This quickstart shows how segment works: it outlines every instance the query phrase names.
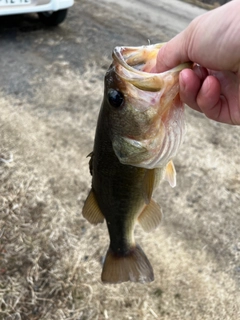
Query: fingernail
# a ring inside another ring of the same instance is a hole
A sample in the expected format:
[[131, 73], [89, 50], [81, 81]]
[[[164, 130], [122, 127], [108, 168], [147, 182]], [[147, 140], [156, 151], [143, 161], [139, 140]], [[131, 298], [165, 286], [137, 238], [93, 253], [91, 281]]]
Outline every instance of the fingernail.
[[201, 81], [205, 79], [207, 77], [208, 73], [207, 69], [203, 67], [198, 64], [196, 64], [193, 69], [194, 73], [198, 76]]

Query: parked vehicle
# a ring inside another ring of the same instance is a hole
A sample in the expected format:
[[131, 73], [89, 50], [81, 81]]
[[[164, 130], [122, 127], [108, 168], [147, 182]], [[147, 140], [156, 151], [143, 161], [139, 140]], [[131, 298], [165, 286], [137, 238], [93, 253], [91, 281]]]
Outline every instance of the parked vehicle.
[[63, 22], [67, 16], [67, 12], [68, 8], [72, 6], [75, 0], [0, 0], [0, 16], [31, 13], [34, 12], [38, 13], [40, 20], [44, 22], [45, 24], [55, 26]]

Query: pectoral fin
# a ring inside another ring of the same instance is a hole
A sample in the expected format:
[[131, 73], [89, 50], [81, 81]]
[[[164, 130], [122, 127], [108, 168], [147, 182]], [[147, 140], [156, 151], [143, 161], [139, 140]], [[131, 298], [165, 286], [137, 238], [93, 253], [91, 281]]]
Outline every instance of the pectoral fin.
[[174, 165], [172, 161], [169, 161], [166, 167], [165, 174], [165, 175], [164, 179], [169, 182], [169, 183], [171, 187], [175, 187], [176, 185], [176, 171]]
[[95, 225], [99, 223], [103, 223], [104, 221], [104, 217], [99, 207], [94, 194], [93, 190], [91, 190], [86, 200], [82, 210], [82, 214], [84, 218], [90, 222], [90, 223]]
[[153, 200], [151, 200], [149, 204], [143, 210], [138, 218], [138, 221], [139, 223], [142, 227], [144, 231], [149, 232], [155, 229], [160, 223], [162, 219], [162, 212], [160, 206]]

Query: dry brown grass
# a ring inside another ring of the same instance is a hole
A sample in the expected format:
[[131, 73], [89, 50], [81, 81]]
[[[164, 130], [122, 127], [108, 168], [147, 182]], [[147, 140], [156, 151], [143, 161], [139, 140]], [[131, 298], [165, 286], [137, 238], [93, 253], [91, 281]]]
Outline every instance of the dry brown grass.
[[[1, 138], [0, 189], [1, 246], [0, 265], [0, 319], [59, 319], [200, 319], [239, 319], [240, 312], [239, 289], [233, 272], [239, 265], [239, 248], [231, 253], [234, 244], [229, 243], [228, 234], [223, 231], [218, 236], [219, 226], [209, 225], [208, 214], [204, 209], [208, 207], [213, 217], [225, 221], [223, 214], [227, 214], [231, 223], [235, 223], [234, 213], [238, 211], [240, 184], [238, 163], [234, 170], [221, 166], [225, 160], [221, 145], [204, 153], [205, 160], [198, 158], [198, 148], [208, 145], [201, 141], [196, 131], [201, 130], [198, 124], [201, 119], [192, 117], [186, 144], [182, 147], [183, 152], [176, 162], [179, 173], [179, 186], [174, 191], [166, 184], [159, 188], [158, 200], [162, 203], [165, 213], [165, 222], [155, 233], [147, 235], [138, 227], [136, 231], [136, 237], [147, 253], [153, 265], [156, 279], [154, 283], [145, 285], [127, 283], [120, 285], [102, 285], [100, 281], [101, 263], [108, 245], [106, 226], [92, 227], [81, 216], [81, 208], [90, 186], [90, 178], [86, 156], [91, 150], [95, 124], [95, 114], [101, 100], [102, 82], [96, 79], [97, 67], [91, 66], [82, 78], [77, 74], [51, 78], [52, 88], [40, 88], [34, 99], [37, 106], [45, 102], [45, 108], [33, 110], [26, 102], [23, 107], [19, 107], [19, 101], [1, 94], [0, 103]], [[67, 96], [59, 96], [61, 102], [57, 108], [51, 98], [51, 90], [68, 87], [74, 75], [76, 83]], [[218, 184], [219, 191], [214, 195], [213, 181], [208, 181], [210, 176], [226, 183], [231, 177], [231, 172], [238, 172], [227, 194], [225, 186]], [[207, 201], [219, 199], [231, 202], [233, 214], [221, 212], [220, 204], [198, 202], [197, 197], [201, 197]], [[222, 253], [226, 255], [219, 260], [207, 243], [203, 246], [205, 236], [219, 251], [219, 244], [224, 243], [230, 248]], [[93, 80], [98, 93], [89, 99], [88, 94]], [[62, 109], [74, 92], [71, 110]], [[74, 111], [74, 104], [80, 99], [84, 107]], [[188, 232], [187, 228], [193, 228], [198, 236]], [[93, 113], [83, 113], [92, 106]], [[201, 230], [210, 227], [208, 235]], [[217, 157], [217, 162], [212, 162], [211, 157]], [[45, 89], [45, 98], [39, 93]], [[12, 156], [13, 162], [5, 162]], [[189, 194], [189, 182], [193, 190]], [[76, 90], [81, 85], [82, 93]], [[210, 175], [203, 170], [211, 171]], [[208, 180], [203, 179], [204, 173]]]

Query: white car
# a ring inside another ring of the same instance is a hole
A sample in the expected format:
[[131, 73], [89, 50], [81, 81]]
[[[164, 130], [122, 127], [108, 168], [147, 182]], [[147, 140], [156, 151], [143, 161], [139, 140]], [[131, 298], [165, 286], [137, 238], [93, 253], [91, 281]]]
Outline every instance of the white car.
[[39, 17], [45, 24], [54, 26], [59, 24], [65, 20], [67, 13], [68, 8], [72, 6], [75, 0], [0, 0], [0, 16], [31, 13], [35, 12], [38, 13]]

